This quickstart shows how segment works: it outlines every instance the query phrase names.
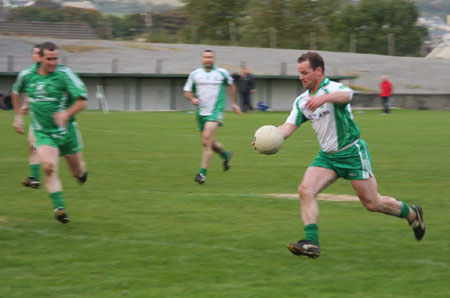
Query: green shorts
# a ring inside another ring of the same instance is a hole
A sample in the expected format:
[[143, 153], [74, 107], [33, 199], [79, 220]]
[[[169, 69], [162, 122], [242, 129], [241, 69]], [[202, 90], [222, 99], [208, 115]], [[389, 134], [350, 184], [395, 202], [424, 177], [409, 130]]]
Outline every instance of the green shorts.
[[340, 152], [329, 154], [331, 153], [326, 153], [321, 150], [309, 167], [320, 167], [332, 170], [338, 174], [338, 176], [348, 180], [356, 180], [367, 179], [374, 175], [371, 164], [372, 163], [370, 153], [367, 145], [364, 140], [360, 139], [356, 144]]
[[33, 129], [35, 140], [35, 144], [36, 148], [43, 145], [46, 145], [60, 149], [60, 155], [63, 156], [77, 153], [79, 151], [83, 148], [83, 145], [80, 132], [76, 123], [77, 122], [73, 122], [68, 124], [66, 133], [52, 133], [54, 134], [45, 133], [36, 129]]
[[223, 112], [216, 112], [211, 115], [204, 116], [202, 115], [197, 114], [197, 122], [199, 130], [199, 131], [203, 131], [206, 122], [218, 122], [219, 124], [219, 126], [223, 126]]

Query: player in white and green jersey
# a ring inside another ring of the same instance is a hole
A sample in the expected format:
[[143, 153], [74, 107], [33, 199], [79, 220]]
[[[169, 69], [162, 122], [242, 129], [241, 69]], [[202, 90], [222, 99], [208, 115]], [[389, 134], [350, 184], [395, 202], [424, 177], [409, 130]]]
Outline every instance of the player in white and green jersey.
[[319, 211], [316, 196], [329, 185], [336, 181], [339, 177], [349, 180], [362, 203], [369, 211], [380, 212], [402, 218], [406, 218], [412, 227], [417, 240], [421, 240], [425, 232], [422, 208], [416, 205], [409, 206], [405, 203], [388, 196], [381, 196], [378, 192], [376, 180], [372, 171], [370, 154], [367, 145], [360, 137], [360, 131], [352, 116], [350, 105], [353, 95], [353, 91], [340, 83], [333, 82], [324, 76], [325, 65], [322, 58], [318, 53], [309, 52], [299, 57], [297, 67], [300, 75], [300, 79], [306, 91], [295, 100], [291, 113], [284, 124], [278, 127], [286, 139], [303, 123], [310, 120], [321, 148], [318, 155], [306, 171], [298, 190], [301, 203], [301, 216], [304, 224], [305, 238], [297, 243], [289, 243], [288, 248], [294, 255], [305, 255], [316, 259], [320, 254], [318, 227], [318, 217]]
[[63, 203], [62, 186], [58, 173], [58, 156], [64, 156], [72, 175], [82, 183], [86, 182], [87, 176], [86, 167], [80, 151], [82, 147], [81, 135], [75, 121], [74, 115], [86, 107], [88, 96], [86, 86], [71, 69], [57, 64], [59, 53], [57, 46], [49, 42], [41, 44], [41, 61], [20, 72], [13, 88], [14, 101], [18, 102], [21, 93], [25, 93], [28, 97], [34, 137], [39, 159], [45, 175], [45, 183], [55, 208], [55, 218], [64, 223], [70, 222]]
[[209, 50], [205, 50], [202, 54], [202, 62], [203, 66], [191, 72], [184, 87], [184, 96], [188, 99], [196, 106], [196, 116], [202, 139], [202, 145], [203, 149], [200, 169], [194, 180], [200, 184], [204, 183], [206, 179], [207, 169], [213, 152], [220, 154], [223, 159], [223, 167], [226, 172], [229, 169], [232, 152], [225, 150], [223, 145], [215, 140], [215, 136], [217, 128], [222, 125], [226, 95], [226, 88], [228, 88], [232, 101], [232, 108], [236, 113], [240, 113], [240, 109], [237, 104], [235, 87], [233, 83], [233, 80], [226, 69], [219, 68], [214, 65], [215, 56], [213, 51]]

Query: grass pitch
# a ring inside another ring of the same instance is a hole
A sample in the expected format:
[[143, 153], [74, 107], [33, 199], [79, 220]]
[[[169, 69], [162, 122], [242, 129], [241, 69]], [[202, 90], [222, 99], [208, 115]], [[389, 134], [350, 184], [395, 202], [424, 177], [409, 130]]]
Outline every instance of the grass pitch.
[[[205, 185], [194, 184], [193, 177], [199, 167], [201, 148], [193, 114], [182, 112], [113, 112], [109, 114], [87, 110], [77, 117], [85, 145], [84, 155], [89, 169], [89, 180], [81, 188], [69, 174], [62, 158], [60, 168], [66, 204], [72, 222], [65, 226], [53, 219], [51, 202], [44, 188], [36, 190], [23, 187], [20, 183], [28, 174], [26, 137], [16, 134], [11, 127], [13, 116], [12, 111], [0, 111], [1, 138], [0, 181], [0, 297], [351, 297], [450, 297], [450, 225], [449, 221], [450, 163], [450, 112], [394, 110], [390, 116], [380, 115], [379, 111], [356, 112], [355, 117], [370, 148], [380, 193], [423, 206], [427, 232], [423, 240], [417, 243], [405, 220], [367, 212], [359, 202], [320, 202], [320, 234], [322, 256], [315, 260], [291, 255], [286, 247], [287, 243], [299, 240], [304, 235], [297, 200], [265, 196], [274, 193], [295, 193], [304, 171], [317, 153], [318, 145], [310, 125], [306, 123], [287, 140], [280, 152], [272, 156], [258, 155], [250, 145], [254, 131], [261, 125], [283, 123], [289, 113], [257, 113], [238, 115], [228, 113], [225, 118], [226, 125], [218, 131], [217, 139], [234, 152], [232, 169], [224, 174], [219, 156], [213, 156]], [[324, 192], [338, 194], [353, 194], [350, 183], [340, 180]]]

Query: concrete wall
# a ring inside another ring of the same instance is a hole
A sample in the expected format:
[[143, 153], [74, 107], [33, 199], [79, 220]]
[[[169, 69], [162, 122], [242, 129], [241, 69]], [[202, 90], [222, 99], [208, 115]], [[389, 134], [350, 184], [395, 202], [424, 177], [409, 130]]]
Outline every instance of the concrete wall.
[[[193, 110], [193, 105], [183, 97], [183, 87], [186, 79], [186, 75], [139, 75], [127, 74], [121, 75], [101, 74], [84, 74], [80, 75], [88, 88], [89, 94], [88, 109], [100, 109], [100, 105], [96, 97], [97, 86], [103, 87], [107, 102], [110, 110], [141, 111], [184, 110]], [[256, 80], [257, 93], [253, 97], [253, 107], [259, 101], [266, 101], [272, 111], [283, 111], [290, 110], [295, 99], [302, 91], [302, 87], [297, 77], [281, 76], [258, 76]], [[394, 94], [391, 103], [393, 107], [413, 109], [450, 110], [450, 94]], [[380, 99], [376, 93], [356, 93], [352, 105], [356, 108], [366, 108], [381, 107]], [[16, 73], [0, 73], [0, 93], [8, 93], [17, 75]], [[225, 106], [227, 110], [231, 110], [231, 100], [229, 97]]]
[[[194, 109], [192, 105], [183, 95], [183, 89], [186, 79], [184, 78], [94, 78], [88, 77], [83, 79], [89, 90], [90, 98], [89, 109], [99, 109], [100, 105], [95, 99], [96, 85], [102, 85], [105, 91], [105, 94], [110, 110], [145, 110], [157, 111], [166, 110], [189, 110]], [[264, 101], [268, 103], [272, 110], [290, 110], [295, 99], [302, 91], [302, 86], [298, 80], [286, 79], [261, 78], [256, 80], [256, 86], [257, 92], [252, 96], [253, 106], [256, 107], [258, 101]], [[226, 110], [231, 110], [231, 99], [229, 95], [227, 95]], [[237, 96], [239, 102], [239, 96]]]
[[[391, 97], [390, 102], [391, 106], [395, 107], [408, 109], [431, 110], [450, 110], [450, 94], [414, 94], [396, 93]], [[353, 100], [352, 106], [356, 108], [366, 108], [381, 107], [381, 103], [379, 95], [375, 93], [356, 93]]]

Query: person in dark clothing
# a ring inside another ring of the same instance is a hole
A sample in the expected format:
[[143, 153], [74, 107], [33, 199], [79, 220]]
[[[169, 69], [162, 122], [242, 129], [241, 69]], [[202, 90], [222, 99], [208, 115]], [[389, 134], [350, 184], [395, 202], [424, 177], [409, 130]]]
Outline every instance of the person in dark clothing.
[[2, 94], [0, 94], [0, 110], [2, 110], [6, 109], [6, 105], [4, 103], [4, 95]]
[[8, 95], [4, 96], [3, 101], [5, 109], [6, 110], [11, 110], [13, 108], [12, 103], [11, 93], [8, 93]]
[[256, 92], [254, 76], [250, 74], [247, 67], [242, 67], [238, 82], [238, 90], [240, 95], [242, 110], [245, 112], [249, 111], [247, 110], [253, 111], [253, 108], [251, 102], [251, 94]]

